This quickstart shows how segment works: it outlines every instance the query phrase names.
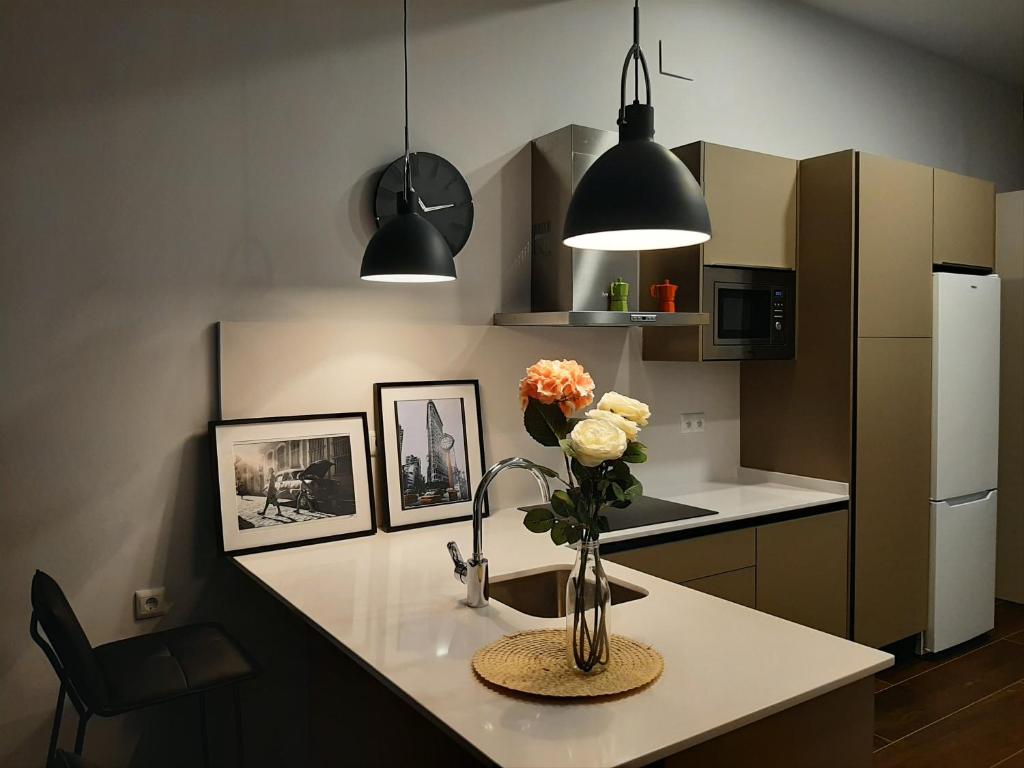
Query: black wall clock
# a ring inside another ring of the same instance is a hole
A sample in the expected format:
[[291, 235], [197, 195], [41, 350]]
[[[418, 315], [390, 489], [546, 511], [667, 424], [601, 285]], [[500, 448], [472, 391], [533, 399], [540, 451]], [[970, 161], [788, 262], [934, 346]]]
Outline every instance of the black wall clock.
[[[453, 256], [459, 253], [469, 239], [474, 219], [474, 211], [472, 195], [467, 183], [457, 168], [444, 158], [428, 152], [409, 153], [412, 186], [419, 197], [418, 213], [432, 223], [447, 241]], [[404, 191], [404, 156], [394, 161], [385, 169], [378, 184], [374, 210], [378, 228], [397, 214], [397, 196]]]

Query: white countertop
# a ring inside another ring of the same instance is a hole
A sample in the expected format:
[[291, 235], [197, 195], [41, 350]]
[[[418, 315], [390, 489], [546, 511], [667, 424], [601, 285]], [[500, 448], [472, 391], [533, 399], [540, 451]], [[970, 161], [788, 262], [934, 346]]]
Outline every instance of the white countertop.
[[[564, 620], [531, 618], [495, 601], [478, 611], [464, 605], [465, 587], [454, 578], [445, 543], [454, 538], [465, 553], [472, 547], [470, 521], [234, 558], [239, 565], [353, 656], [495, 763], [524, 768], [642, 765], [870, 675], [892, 664], [892, 656], [608, 562], [608, 575], [644, 589], [649, 597], [613, 606], [609, 620], [613, 630], [654, 646], [665, 656], [665, 674], [650, 687], [631, 696], [600, 703], [540, 703], [507, 697], [477, 681], [469, 663], [476, 650], [504, 635], [527, 629], [564, 626]], [[575, 553], [523, 528], [518, 510], [501, 510], [485, 521], [484, 544], [493, 577], [572, 562]], [[723, 500], [730, 496], [725, 486], [698, 492]], [[748, 489], [739, 491], [738, 504], [754, 505]]]
[[[657, 496], [667, 500], [714, 511], [718, 514], [620, 530], [601, 535], [602, 542], [613, 542], [755, 518], [784, 512], [788, 512], [849, 501], [848, 488], [846, 483], [808, 478], [740, 467], [735, 481], [712, 481], [691, 485], [685, 493]], [[622, 513], [628, 515], [628, 509]]]

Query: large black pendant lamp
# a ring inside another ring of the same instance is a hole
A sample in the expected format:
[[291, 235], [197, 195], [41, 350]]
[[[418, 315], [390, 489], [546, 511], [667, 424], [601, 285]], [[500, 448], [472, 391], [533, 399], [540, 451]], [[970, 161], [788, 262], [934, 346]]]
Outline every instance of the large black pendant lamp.
[[447, 242], [434, 225], [418, 214], [419, 200], [412, 186], [409, 153], [408, 64], [408, 0], [403, 1], [404, 18], [403, 35], [405, 86], [405, 121], [404, 188], [397, 196], [397, 215], [382, 225], [369, 241], [363, 256], [360, 277], [365, 280], [387, 282], [442, 282], [456, 279], [454, 258]]
[[[599, 157], [581, 179], [570, 202], [565, 222], [563, 242], [573, 248], [609, 251], [651, 250], [695, 245], [711, 239], [711, 228], [706, 203], [699, 185], [685, 165], [670, 151], [654, 141], [654, 123], [649, 70], [639, 44], [639, 0], [634, 4], [634, 39], [623, 66], [620, 85], [619, 143]], [[635, 95], [632, 104], [626, 105], [626, 80], [631, 59], [634, 66]], [[646, 91], [646, 104], [639, 103], [639, 74], [642, 69]]]

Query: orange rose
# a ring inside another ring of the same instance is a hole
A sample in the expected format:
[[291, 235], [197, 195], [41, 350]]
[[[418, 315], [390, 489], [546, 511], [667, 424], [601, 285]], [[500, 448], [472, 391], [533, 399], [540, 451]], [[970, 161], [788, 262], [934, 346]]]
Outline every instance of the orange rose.
[[527, 369], [526, 375], [519, 383], [520, 406], [525, 410], [529, 400], [533, 399], [543, 404], [558, 404], [564, 415], [568, 416], [592, 403], [595, 384], [589, 373], [575, 360], [562, 360], [558, 361], [542, 359]]

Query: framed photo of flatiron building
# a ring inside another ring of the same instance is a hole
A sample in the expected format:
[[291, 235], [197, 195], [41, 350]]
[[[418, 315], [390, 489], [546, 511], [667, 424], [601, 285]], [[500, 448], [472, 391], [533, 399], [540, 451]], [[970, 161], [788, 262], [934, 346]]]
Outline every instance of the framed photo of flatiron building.
[[[478, 380], [452, 381], [379, 383], [375, 385], [377, 451], [382, 489], [384, 526], [388, 531], [467, 519], [472, 516], [475, 489], [485, 471]], [[486, 513], [486, 499], [482, 499], [483, 508]]]
[[210, 422], [210, 429], [218, 506], [218, 529], [221, 554], [235, 555], [370, 534], [376, 532], [370, 461], [368, 423], [366, 412], [231, 420]]

